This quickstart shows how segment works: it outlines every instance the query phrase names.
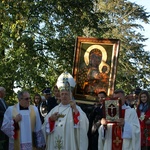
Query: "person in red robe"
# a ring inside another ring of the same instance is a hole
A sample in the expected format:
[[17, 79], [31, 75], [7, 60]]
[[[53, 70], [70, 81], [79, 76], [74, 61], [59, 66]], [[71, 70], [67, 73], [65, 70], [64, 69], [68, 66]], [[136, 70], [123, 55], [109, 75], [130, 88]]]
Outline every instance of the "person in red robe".
[[[125, 92], [123, 90], [119, 89], [117, 90], [115, 90], [114, 93], [113, 98], [116, 98], [121, 100], [121, 109], [120, 114], [121, 112], [121, 116], [120, 118], [113, 121], [106, 120], [106, 118], [103, 118], [99, 121], [101, 122], [101, 126], [99, 128], [99, 135], [98, 146], [98, 150], [141, 150], [140, 137], [140, 125], [138, 117], [135, 109], [133, 108], [132, 108], [126, 104]], [[115, 109], [112, 104], [111, 110], [112, 109]]]
[[139, 95], [139, 99], [138, 103], [137, 112], [139, 117], [141, 132], [141, 150], [150, 150], [150, 96], [148, 92], [149, 91], [143, 90], [142, 90]]

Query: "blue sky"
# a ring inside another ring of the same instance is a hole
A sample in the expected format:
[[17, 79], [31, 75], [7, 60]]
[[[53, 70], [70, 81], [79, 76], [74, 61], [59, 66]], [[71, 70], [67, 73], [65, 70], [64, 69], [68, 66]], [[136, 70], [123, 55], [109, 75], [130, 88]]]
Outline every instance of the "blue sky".
[[[139, 31], [147, 38], [149, 38], [146, 42], [142, 43], [147, 46], [144, 48], [145, 50], [150, 52], [150, 28], [150, 24], [145, 24], [141, 22], [141, 24], [144, 28], [146, 30], [142, 31]], [[147, 10], [145, 11], [150, 13], [150, 0], [130, 0], [128, 1], [134, 2], [139, 5], [145, 6], [143, 7]]]

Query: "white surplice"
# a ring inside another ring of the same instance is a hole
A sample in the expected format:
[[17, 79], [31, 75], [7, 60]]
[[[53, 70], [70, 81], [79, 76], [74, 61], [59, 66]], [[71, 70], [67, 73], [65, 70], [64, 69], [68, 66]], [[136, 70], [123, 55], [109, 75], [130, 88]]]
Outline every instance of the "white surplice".
[[[123, 142], [122, 149], [120, 150], [141, 150], [141, 144], [140, 146], [141, 141], [140, 136], [140, 126], [136, 111], [135, 110], [134, 108], [131, 108], [128, 106], [123, 105], [122, 109], [125, 109], [125, 114], [124, 118], [125, 122], [123, 129], [122, 136]], [[108, 125], [107, 123], [107, 128], [105, 132], [105, 137], [104, 134], [104, 129], [102, 124], [99, 128], [99, 135], [98, 146], [98, 150], [112, 150], [112, 126], [113, 126], [110, 122]]]
[[[76, 125], [74, 125], [73, 115], [72, 108], [71, 109], [70, 105], [65, 105], [59, 104], [59, 105], [52, 109], [46, 117], [43, 125], [42, 126], [42, 130], [44, 134], [46, 142], [46, 150], [87, 150], [88, 148], [88, 139], [87, 135], [89, 124], [89, 122], [87, 118], [85, 113], [83, 112], [79, 106], [77, 106], [77, 108], [80, 114], [79, 119], [79, 123]], [[48, 122], [49, 117], [56, 112], [57, 112], [60, 114], [62, 114], [62, 117], [58, 117], [60, 118], [56, 121], [55, 122], [54, 130], [51, 132], [50, 133], [50, 128], [51, 128]]]
[[[13, 117], [17, 115], [17, 114], [21, 114], [22, 118], [22, 120], [18, 123], [19, 125], [20, 137], [18, 137], [20, 142], [20, 150], [32, 150], [32, 136], [33, 132], [34, 132], [38, 135], [37, 137], [37, 141], [38, 147], [41, 147], [45, 145], [45, 142], [42, 137], [43, 137], [43, 135], [41, 129], [41, 122], [38, 110], [35, 106], [31, 105], [29, 106], [29, 110], [20, 110], [19, 105], [19, 103], [13, 106], [8, 107], [4, 115], [3, 123], [1, 129], [9, 138], [9, 150], [16, 150], [16, 148], [14, 146], [14, 124]], [[32, 112], [31, 110], [32, 108], [34, 112], [35, 122], [34, 131], [33, 130], [32, 132], [30, 113]]]

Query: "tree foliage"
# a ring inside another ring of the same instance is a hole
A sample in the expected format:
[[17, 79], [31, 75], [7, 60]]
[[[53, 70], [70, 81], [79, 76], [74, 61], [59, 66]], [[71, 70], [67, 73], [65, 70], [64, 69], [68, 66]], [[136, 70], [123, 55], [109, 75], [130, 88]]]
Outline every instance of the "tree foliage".
[[142, 6], [123, 0], [118, 1], [116, 0], [100, 0], [96, 1], [90, 0], [49, 0], [51, 1], [43, 0], [2, 0], [0, 3], [0, 34], [1, 38], [0, 43], [0, 56], [1, 60], [0, 65], [0, 71], [1, 77], [0, 84], [6, 88], [8, 93], [7, 98], [13, 100], [15, 95], [13, 88], [19, 88], [29, 90], [33, 95], [36, 91], [40, 93], [43, 88], [47, 86], [53, 86], [56, 82], [57, 77], [65, 70], [71, 73], [72, 72], [73, 64], [75, 40], [77, 36], [95, 37], [102, 38], [111, 38], [120, 39], [121, 43], [119, 60], [116, 83], [116, 88], [123, 88], [128, 91], [139, 84], [145, 88], [148, 87], [148, 75], [150, 56], [148, 52], [144, 51], [144, 45], [141, 43], [147, 39], [140, 33], [135, 30], [139, 28], [142, 29], [142, 26], [137, 21], [139, 20], [149, 24], [149, 15]]
[[129, 92], [137, 86], [139, 86], [142, 88], [150, 88], [149, 86], [148, 79], [150, 78], [148, 74], [149, 63], [150, 61], [150, 56], [148, 52], [144, 51], [144, 46], [142, 43], [148, 38], [145, 38], [137, 29], [145, 30], [144, 29], [139, 22], [140, 21], [145, 23], [149, 23], [149, 18], [150, 14], [149, 13], [145, 11], [144, 7], [138, 5], [124, 0], [116, 1], [118, 0], [103, 2], [105, 1], [101, 0], [99, 2], [99, 10], [108, 14], [109, 14], [109, 16], [106, 21], [107, 26], [110, 30], [103, 34], [103, 38], [115, 38], [120, 39], [121, 43], [119, 58], [118, 70], [117, 74], [116, 83], [116, 87], [118, 88], [122, 88]]

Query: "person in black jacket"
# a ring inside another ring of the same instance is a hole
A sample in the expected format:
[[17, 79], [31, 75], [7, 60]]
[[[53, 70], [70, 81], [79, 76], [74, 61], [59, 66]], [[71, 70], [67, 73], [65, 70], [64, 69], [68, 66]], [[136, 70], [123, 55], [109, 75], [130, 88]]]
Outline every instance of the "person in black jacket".
[[[8, 106], [7, 105], [4, 99], [6, 92], [5, 88], [4, 87], [0, 87], [0, 129], [1, 129], [2, 124], [3, 120], [4, 114]], [[4, 132], [0, 130], [0, 145], [0, 150], [7, 150], [8, 148], [8, 138], [4, 133]]]
[[100, 121], [103, 117], [103, 112], [102, 108], [103, 106], [102, 102], [104, 98], [105, 99], [107, 96], [106, 92], [104, 91], [102, 91], [98, 93], [98, 98], [99, 102], [96, 104], [95, 105], [92, 112], [90, 113], [89, 118], [89, 129], [88, 133], [89, 141], [89, 148], [87, 149], [92, 150], [98, 150], [98, 129], [100, 125]]
[[44, 102], [43, 100], [40, 106], [40, 112], [43, 117], [45, 117], [51, 110], [52, 109], [57, 105], [57, 100], [53, 97], [52, 97], [51, 93], [51, 89], [50, 88], [46, 88], [42, 90], [42, 92], [45, 98]]

